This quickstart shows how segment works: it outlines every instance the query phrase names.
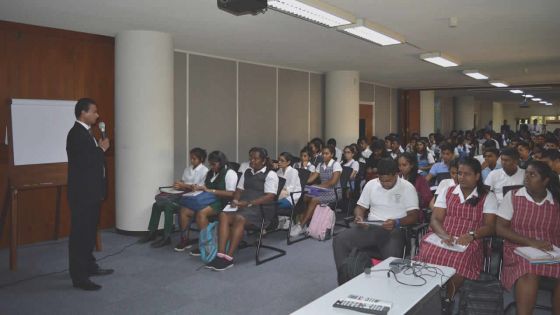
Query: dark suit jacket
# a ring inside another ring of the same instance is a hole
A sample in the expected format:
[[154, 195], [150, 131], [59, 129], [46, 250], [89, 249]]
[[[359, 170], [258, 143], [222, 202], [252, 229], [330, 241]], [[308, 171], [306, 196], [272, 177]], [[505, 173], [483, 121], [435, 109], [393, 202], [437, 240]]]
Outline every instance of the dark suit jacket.
[[85, 203], [99, 201], [105, 199], [106, 189], [106, 183], [104, 175], [104, 168], [105, 162], [103, 150], [97, 146], [94, 140], [85, 127], [76, 122], [67, 135], [66, 149], [68, 158], [68, 200], [72, 203]]

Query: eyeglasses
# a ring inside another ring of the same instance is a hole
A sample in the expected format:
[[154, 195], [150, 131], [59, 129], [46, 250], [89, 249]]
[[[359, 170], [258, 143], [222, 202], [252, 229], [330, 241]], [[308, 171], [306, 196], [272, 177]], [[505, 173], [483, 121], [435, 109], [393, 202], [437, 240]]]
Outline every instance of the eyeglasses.
[[353, 153], [350, 151], [344, 151], [344, 153]]

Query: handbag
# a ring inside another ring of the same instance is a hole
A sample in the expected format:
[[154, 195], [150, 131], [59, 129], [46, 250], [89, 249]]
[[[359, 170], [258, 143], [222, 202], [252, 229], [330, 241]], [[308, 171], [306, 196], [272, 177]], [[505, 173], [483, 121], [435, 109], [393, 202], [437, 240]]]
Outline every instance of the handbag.
[[207, 207], [218, 200], [216, 196], [209, 192], [201, 192], [197, 194], [189, 196], [182, 196], [179, 201], [179, 204], [184, 207], [188, 208], [194, 211], [198, 211], [203, 209]]

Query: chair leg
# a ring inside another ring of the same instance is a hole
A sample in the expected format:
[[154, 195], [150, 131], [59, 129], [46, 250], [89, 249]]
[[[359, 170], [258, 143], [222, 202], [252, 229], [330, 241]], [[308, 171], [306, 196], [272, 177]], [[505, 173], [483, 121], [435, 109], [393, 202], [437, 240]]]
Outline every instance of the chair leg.
[[[261, 222], [261, 226], [260, 231], [257, 242], [255, 255], [255, 259], [256, 265], [259, 265], [285, 255], [286, 251], [279, 248], [274, 247], [262, 244], [262, 240], [264, 228], [264, 217]], [[260, 259], [260, 248], [264, 248], [277, 252], [277, 253], [271, 256], [264, 259]]]
[[290, 245], [304, 240], [310, 238], [308, 235], [305, 235], [301, 237], [297, 238], [296, 237], [293, 241], [291, 238], [290, 233], [293, 221], [294, 216], [295, 206], [292, 206], [291, 209], [290, 219], [289, 226], [287, 233], [287, 245]]

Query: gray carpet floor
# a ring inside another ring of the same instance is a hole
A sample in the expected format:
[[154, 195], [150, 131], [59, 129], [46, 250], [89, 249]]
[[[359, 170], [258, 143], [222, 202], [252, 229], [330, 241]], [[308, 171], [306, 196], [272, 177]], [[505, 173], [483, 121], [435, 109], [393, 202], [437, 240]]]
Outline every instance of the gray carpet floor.
[[[103, 251], [94, 254], [99, 258], [116, 253], [103, 259], [99, 263], [103, 268], [115, 268], [115, 275], [91, 278], [104, 287], [98, 292], [86, 292], [72, 288], [67, 271], [40, 277], [0, 289], [0, 314], [244, 314], [289, 314], [336, 287], [336, 278], [331, 241], [320, 242], [313, 240], [308, 240], [289, 246], [285, 245], [285, 232], [269, 234], [265, 239], [265, 243], [287, 249], [287, 255], [259, 266], [254, 265], [254, 248], [241, 249], [237, 254], [234, 268], [219, 273], [201, 267], [200, 259], [187, 254], [174, 252], [171, 246], [154, 250], [148, 245], [135, 245], [137, 238], [118, 234], [110, 230], [102, 231]], [[10, 272], [8, 266], [8, 250], [0, 250], [0, 285], [43, 274], [64, 270], [67, 266], [67, 239], [47, 242], [20, 247], [18, 257], [19, 267], [17, 272]], [[541, 293], [538, 299], [549, 305], [550, 297]], [[511, 302], [511, 294], [505, 294], [505, 303]], [[271, 253], [263, 249], [263, 254]]]

